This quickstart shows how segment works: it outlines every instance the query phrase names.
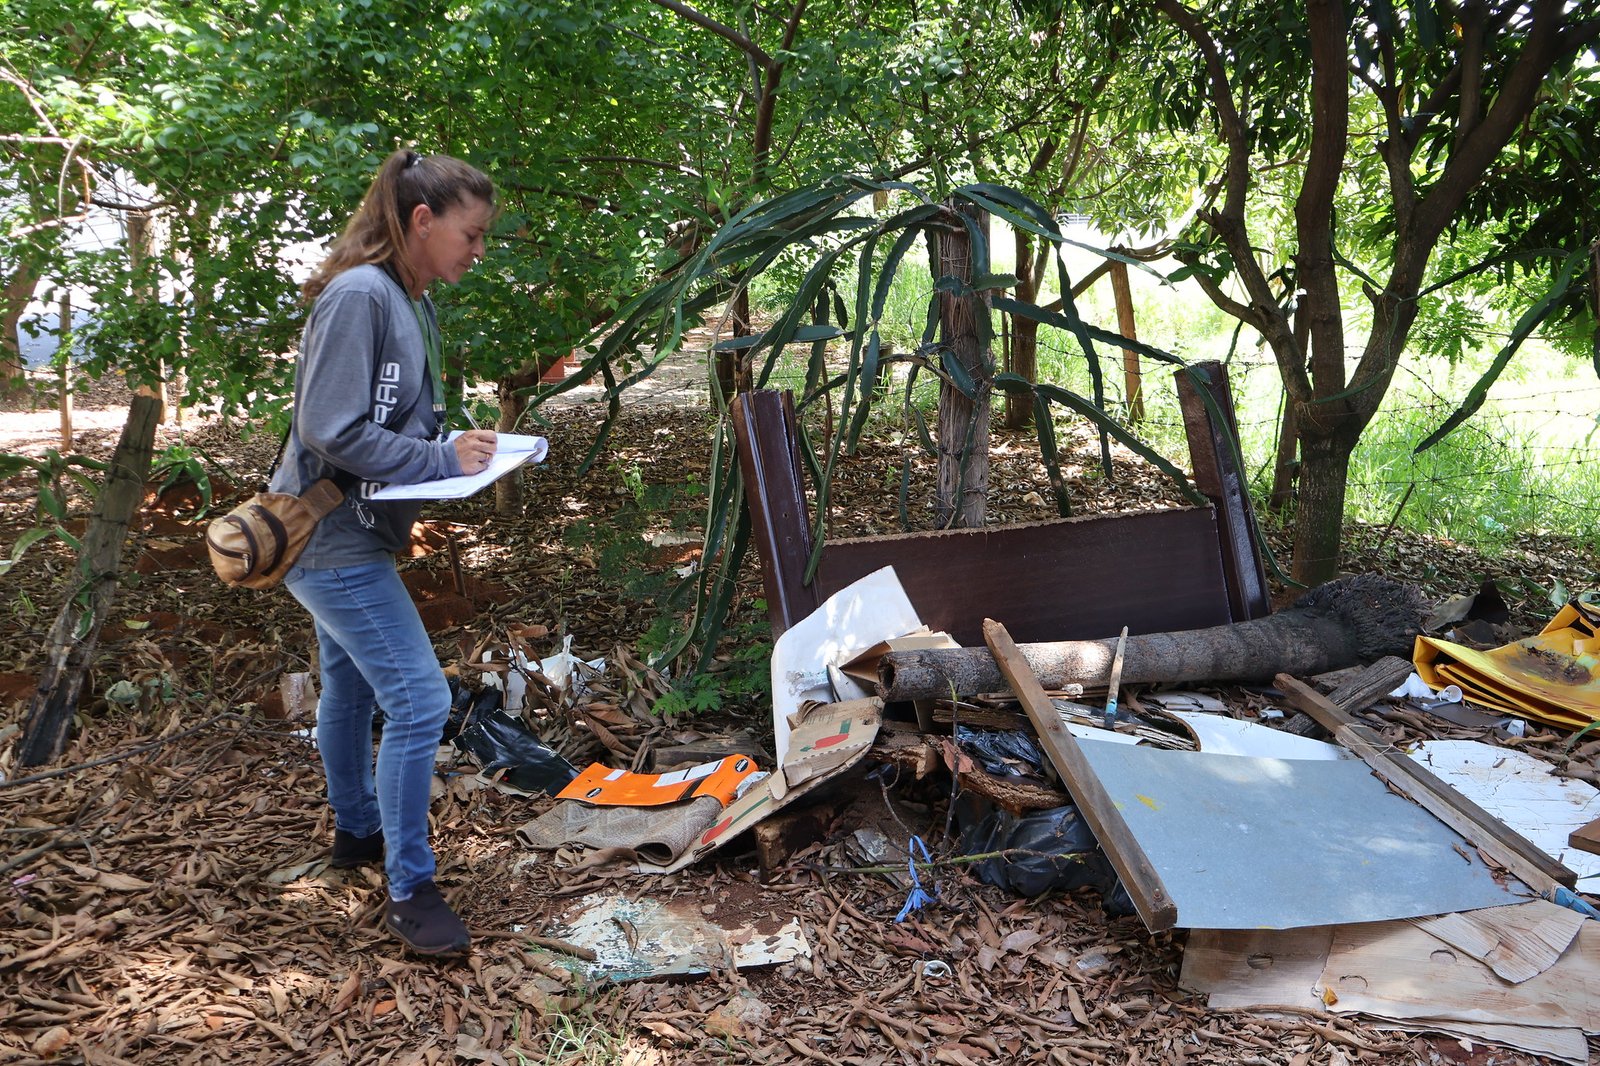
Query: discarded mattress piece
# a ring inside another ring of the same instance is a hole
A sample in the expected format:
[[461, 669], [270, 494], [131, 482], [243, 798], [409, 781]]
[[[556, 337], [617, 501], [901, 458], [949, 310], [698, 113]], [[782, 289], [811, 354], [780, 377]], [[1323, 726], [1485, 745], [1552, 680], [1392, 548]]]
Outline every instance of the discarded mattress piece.
[[811, 948], [797, 917], [781, 923], [774, 917], [723, 925], [701, 914], [701, 898], [684, 898], [663, 902], [602, 893], [589, 895], [568, 906], [545, 931], [546, 935], [595, 953], [592, 962], [562, 955], [554, 960], [593, 982], [604, 980], [616, 982], [777, 964], [811, 957]]
[[681, 856], [708, 827], [714, 824], [724, 809], [719, 799], [709, 796], [665, 807], [591, 806], [578, 800], [562, 800], [545, 813], [520, 826], [515, 834], [528, 847], [549, 851], [571, 843], [612, 852], [616, 857], [660, 864], [671, 863]]
[[1513, 715], [1529, 717], [1566, 729], [1580, 729], [1600, 718], [1600, 613], [1577, 601], [1570, 602], [1538, 634], [1485, 652], [1426, 635], [1417, 637], [1412, 657], [1418, 673], [1434, 690], [1456, 685], [1468, 701]]
[[[858, 762], [875, 740], [882, 718], [880, 701], [866, 698], [841, 704], [807, 704], [796, 714], [787, 761], [770, 775], [755, 770], [753, 760], [739, 754], [683, 771], [653, 776], [591, 766], [553, 807], [517, 829], [517, 837], [528, 847], [549, 851], [571, 843], [608, 851], [607, 860], [629, 862], [637, 872], [664, 873], [683, 868], [719, 848], [741, 832]], [[664, 779], [680, 798], [676, 802], [646, 803], [625, 797], [651, 791]]]
[[1176, 908], [1176, 926], [1207, 929], [1284, 928], [1418, 916], [1518, 902], [1529, 894], [1517, 881], [1504, 886], [1462, 838], [1412, 802], [1388, 790], [1363, 763], [1353, 760], [1288, 760], [1151, 749], [1083, 740], [1080, 749]]
[[1467, 740], [1426, 740], [1408, 753], [1411, 758], [1577, 875], [1580, 889], [1591, 890], [1600, 884], [1600, 856], [1569, 846], [1570, 833], [1600, 816], [1600, 791], [1586, 782], [1558, 777], [1547, 762], [1523, 751]]

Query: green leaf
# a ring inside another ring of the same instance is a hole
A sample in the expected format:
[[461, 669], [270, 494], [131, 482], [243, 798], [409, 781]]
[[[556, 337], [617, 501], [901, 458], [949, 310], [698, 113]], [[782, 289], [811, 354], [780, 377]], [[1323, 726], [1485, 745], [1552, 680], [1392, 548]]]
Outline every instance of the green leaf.
[[[789, 340], [797, 343], [833, 340], [847, 335], [844, 330], [829, 324], [806, 324], [795, 329]], [[740, 337], [727, 338], [716, 343], [712, 349], [717, 351], [738, 350], [755, 346], [762, 343], [771, 331], [763, 331]]]
[[1196, 491], [1183, 472], [1155, 450], [1132, 434], [1109, 413], [1089, 400], [1057, 385], [1036, 382], [1033, 387], [1036, 394], [1070, 409], [1094, 423], [1102, 432], [1110, 435], [1163, 472], [1197, 505], [1205, 505], [1208, 501]]
[[941, 349], [940, 354], [940, 365], [954, 387], [968, 399], [976, 401], [978, 392], [976, 383], [970, 372], [950, 349]]
[[8, 572], [23, 556], [29, 547], [41, 540], [51, 536], [54, 530], [40, 527], [33, 527], [23, 532], [14, 546], [9, 558], [0, 560], [0, 577]]
[[1482, 407], [1489, 390], [1524, 342], [1552, 312], [1566, 292], [1577, 273], [1586, 266], [1590, 252], [1587, 247], [1573, 252], [1568, 256], [1559, 273], [1539, 301], [1525, 311], [1514, 327], [1507, 344], [1502, 347], [1482, 376], [1474, 383], [1458, 408], [1447, 417], [1443, 424], [1414, 448], [1414, 454], [1419, 454], [1441, 441]]

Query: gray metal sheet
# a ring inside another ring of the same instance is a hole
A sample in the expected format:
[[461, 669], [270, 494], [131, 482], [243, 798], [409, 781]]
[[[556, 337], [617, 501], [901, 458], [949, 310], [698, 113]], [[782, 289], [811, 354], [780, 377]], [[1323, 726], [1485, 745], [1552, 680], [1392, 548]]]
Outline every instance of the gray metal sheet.
[[1224, 929], [1285, 928], [1414, 917], [1521, 902], [1532, 893], [1513, 878], [1503, 887], [1461, 837], [1414, 803], [1389, 791], [1363, 762], [1289, 760], [1175, 751], [1080, 740], [1080, 747], [1177, 906], [1179, 927]]

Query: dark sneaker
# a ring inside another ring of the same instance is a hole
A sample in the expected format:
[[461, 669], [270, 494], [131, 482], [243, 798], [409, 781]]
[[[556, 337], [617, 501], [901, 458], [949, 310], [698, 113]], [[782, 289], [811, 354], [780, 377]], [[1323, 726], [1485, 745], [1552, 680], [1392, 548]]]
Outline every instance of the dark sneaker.
[[430, 881], [420, 885], [409, 899], [399, 901], [389, 900], [385, 920], [386, 927], [415, 952], [426, 955], [444, 955], [466, 952], [470, 941], [468, 930], [445, 901], [434, 883]]
[[329, 864], [335, 868], [347, 869], [373, 863], [381, 863], [384, 856], [384, 838], [381, 830], [365, 837], [359, 837], [353, 834], [336, 828]]

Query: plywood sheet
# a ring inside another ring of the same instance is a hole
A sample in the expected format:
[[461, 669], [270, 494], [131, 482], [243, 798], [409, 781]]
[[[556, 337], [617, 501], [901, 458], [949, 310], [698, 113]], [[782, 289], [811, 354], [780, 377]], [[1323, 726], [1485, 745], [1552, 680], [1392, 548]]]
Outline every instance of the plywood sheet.
[[1177, 926], [1208, 929], [1287, 928], [1421, 916], [1514, 903], [1528, 897], [1519, 882], [1515, 893], [1499, 882], [1460, 837], [1413, 803], [1389, 791], [1364, 764], [1351, 760], [1285, 760], [1146, 749], [1082, 740], [1081, 749], [1177, 907]]
[[982, 646], [982, 619], [1000, 620], [1018, 643], [1112, 637], [1126, 624], [1134, 634], [1210, 627], [1231, 622], [1215, 517], [1209, 507], [1130, 514], [1088, 516], [1019, 525], [830, 540], [826, 546], [815, 584], [827, 596], [881, 567], [893, 565], [921, 620], [930, 628], [947, 632], [962, 646]]
[[1585, 782], [1555, 776], [1549, 763], [1525, 752], [1477, 741], [1425, 741], [1408, 754], [1452, 787], [1578, 875], [1578, 890], [1589, 891], [1600, 885], [1600, 856], [1569, 846], [1568, 834], [1600, 815], [1600, 791]]

